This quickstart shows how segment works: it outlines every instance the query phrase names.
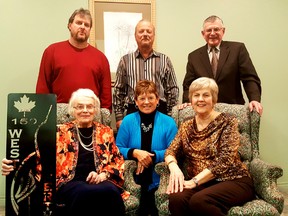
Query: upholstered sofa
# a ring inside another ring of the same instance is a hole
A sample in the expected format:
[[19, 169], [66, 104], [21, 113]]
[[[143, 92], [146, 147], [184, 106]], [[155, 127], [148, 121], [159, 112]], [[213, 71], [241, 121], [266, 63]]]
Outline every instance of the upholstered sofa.
[[[125, 163], [125, 168], [124, 177], [125, 175], [124, 189], [130, 193], [130, 195], [128, 199], [124, 201], [124, 203], [126, 210], [126, 215], [137, 215], [137, 213], [139, 206], [141, 187], [135, 183], [133, 176], [134, 171], [135, 173], [136, 167], [136, 162], [131, 160], [126, 160]], [[73, 117], [68, 114], [68, 104], [64, 103], [58, 103], [57, 106], [57, 124], [60, 124], [73, 120]], [[108, 109], [104, 108], [101, 108], [99, 113], [96, 115], [94, 120], [103, 124], [106, 125], [110, 126], [111, 124], [111, 115]], [[57, 216], [60, 215], [65, 215], [65, 205], [62, 203], [57, 203], [56, 206], [56, 211]]]
[[[255, 215], [259, 216], [278, 215], [282, 213], [284, 205], [284, 197], [277, 188], [277, 179], [283, 175], [283, 171], [281, 167], [272, 165], [261, 160], [259, 153], [259, 136], [260, 116], [256, 111], [250, 112], [248, 106], [244, 105], [234, 105], [219, 103], [214, 108], [219, 111], [230, 113], [236, 116], [239, 122], [239, 130], [241, 138], [241, 144], [239, 151], [241, 158], [247, 165], [253, 179], [257, 197], [255, 200], [247, 203], [243, 206], [237, 206], [233, 207], [229, 210], [228, 215], [235, 216], [235, 215], [248, 216]], [[168, 196], [165, 192], [169, 181], [169, 170], [163, 161], [155, 167], [156, 172], [161, 176], [160, 181], [160, 185], [156, 193], [156, 204], [159, 211], [159, 215], [169, 215], [168, 200]], [[175, 120], [178, 126], [186, 119], [191, 118], [194, 114], [192, 107], [188, 106], [180, 110], [175, 106], [172, 111], [172, 116]]]

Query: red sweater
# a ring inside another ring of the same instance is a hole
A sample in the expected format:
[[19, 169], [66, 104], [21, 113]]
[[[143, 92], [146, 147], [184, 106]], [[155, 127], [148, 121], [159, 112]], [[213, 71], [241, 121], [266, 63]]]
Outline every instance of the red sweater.
[[41, 61], [36, 89], [36, 93], [53, 93], [57, 95], [57, 103], [68, 103], [71, 95], [75, 91], [80, 88], [88, 88], [94, 91], [94, 92], [99, 98], [101, 103], [101, 107], [108, 108], [111, 112], [112, 104], [111, 77], [109, 63], [105, 55], [100, 51], [90, 45], [83, 49], [78, 49], [74, 47], [67, 41], [51, 44], [44, 52]]

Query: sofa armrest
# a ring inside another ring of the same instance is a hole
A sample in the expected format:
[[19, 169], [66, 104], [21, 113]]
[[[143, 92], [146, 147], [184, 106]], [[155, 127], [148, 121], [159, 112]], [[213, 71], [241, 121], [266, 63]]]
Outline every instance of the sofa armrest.
[[250, 172], [253, 179], [256, 192], [257, 195], [262, 199], [274, 206], [278, 211], [280, 214], [283, 210], [284, 206], [284, 195], [278, 190], [277, 183], [277, 179], [281, 177], [283, 175], [283, 171], [281, 167], [273, 165], [270, 164], [263, 161], [259, 158], [255, 158], [251, 161], [250, 166]]
[[125, 169], [124, 174], [124, 180], [125, 178], [124, 185], [124, 189], [128, 191], [132, 195], [139, 199], [140, 201], [141, 191], [141, 186], [137, 184], [136, 184], [133, 174], [134, 176], [135, 171], [137, 167], [136, 162], [133, 160], [125, 160], [124, 169]]
[[170, 172], [168, 166], [164, 163], [166, 162], [162, 162], [155, 165], [155, 172], [160, 175], [160, 181], [159, 186], [155, 193], [155, 199], [156, 205], [158, 209], [162, 207], [159, 207], [168, 200], [169, 195], [166, 193], [167, 187], [169, 183], [169, 178]]

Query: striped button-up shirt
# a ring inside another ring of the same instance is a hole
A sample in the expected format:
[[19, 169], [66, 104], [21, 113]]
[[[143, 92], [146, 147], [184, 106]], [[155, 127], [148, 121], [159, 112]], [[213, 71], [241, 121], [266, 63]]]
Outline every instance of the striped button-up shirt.
[[125, 107], [129, 104], [134, 104], [134, 90], [138, 81], [143, 80], [151, 80], [156, 84], [160, 99], [167, 103], [167, 113], [171, 114], [172, 107], [178, 103], [179, 91], [176, 78], [175, 72], [171, 61], [168, 56], [158, 52], [153, 51], [150, 56], [146, 59], [143, 58], [138, 49], [133, 53], [127, 54], [121, 58], [117, 70], [116, 75], [116, 79], [114, 87], [113, 102], [114, 110], [116, 118], [116, 121], [122, 120], [124, 116]]

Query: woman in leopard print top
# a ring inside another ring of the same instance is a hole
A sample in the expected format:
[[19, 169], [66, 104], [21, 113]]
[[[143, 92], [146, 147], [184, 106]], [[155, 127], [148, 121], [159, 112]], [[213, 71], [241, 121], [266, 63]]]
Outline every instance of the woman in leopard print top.
[[[189, 90], [189, 96], [191, 103], [196, 115], [191, 119], [186, 121], [181, 125], [175, 138], [165, 153], [165, 159], [170, 171], [170, 178], [167, 192], [169, 195], [169, 209], [172, 215], [210, 215], [226, 215], [229, 209], [234, 206], [242, 205], [255, 197], [253, 183], [246, 166], [242, 163], [238, 154], [238, 149], [240, 142], [237, 119], [227, 114], [218, 112], [214, 110], [214, 106], [217, 101], [218, 91], [218, 87], [216, 83], [213, 79], [201, 77], [191, 83]], [[181, 165], [185, 164], [185, 170], [181, 170]]]

